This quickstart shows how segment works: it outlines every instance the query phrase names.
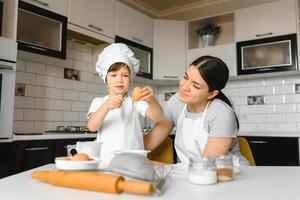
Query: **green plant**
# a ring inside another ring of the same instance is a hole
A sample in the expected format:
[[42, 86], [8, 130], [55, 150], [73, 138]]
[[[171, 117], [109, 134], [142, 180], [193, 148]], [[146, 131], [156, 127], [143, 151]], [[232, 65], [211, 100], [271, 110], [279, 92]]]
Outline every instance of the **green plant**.
[[205, 22], [201, 23], [197, 31], [196, 31], [200, 36], [209, 34], [214, 35], [216, 35], [220, 33], [221, 31], [221, 26], [219, 26], [213, 22], [211, 21], [203, 21]]

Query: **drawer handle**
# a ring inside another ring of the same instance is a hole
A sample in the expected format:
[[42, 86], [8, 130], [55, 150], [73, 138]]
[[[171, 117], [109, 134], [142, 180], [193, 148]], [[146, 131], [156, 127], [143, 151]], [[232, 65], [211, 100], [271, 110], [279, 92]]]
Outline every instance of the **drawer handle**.
[[49, 4], [39, 0], [32, 0], [32, 1], [37, 3], [43, 6], [48, 7], [49, 7]]
[[265, 141], [249, 141], [249, 143], [256, 144], [267, 144], [269, 142]]
[[102, 28], [95, 26], [91, 24], [89, 24], [88, 27], [89, 27], [102, 32], [104, 30]]
[[47, 49], [42, 48], [30, 45], [26, 45], [29, 47], [33, 49], [40, 50], [41, 51], [45, 51], [46, 53]]
[[7, 66], [0, 64], [0, 69], [4, 69], [13, 70], [13, 67], [9, 66]]
[[132, 37], [132, 39], [140, 43], [143, 43], [143, 40], [140, 39], [135, 37]]
[[162, 76], [165, 78], [172, 78], [177, 79], [179, 77], [177, 76]]
[[256, 37], [259, 37], [271, 35], [274, 33], [272, 32], [267, 32], [269, 33], [260, 34], [256, 34]]
[[50, 148], [46, 147], [34, 147], [32, 148], [25, 148], [25, 151], [36, 151], [47, 150]]

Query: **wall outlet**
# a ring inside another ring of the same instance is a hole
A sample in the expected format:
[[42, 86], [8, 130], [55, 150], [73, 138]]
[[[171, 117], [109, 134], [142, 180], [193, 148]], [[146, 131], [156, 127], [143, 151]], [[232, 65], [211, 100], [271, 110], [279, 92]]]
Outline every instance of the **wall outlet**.
[[25, 96], [25, 84], [21, 83], [16, 83], [15, 88], [15, 96]]
[[300, 94], [300, 84], [298, 83], [299, 84], [295, 84], [295, 94]]
[[164, 100], [167, 101], [177, 92], [165, 92], [164, 95]]
[[64, 68], [64, 78], [67, 79], [75, 80], [80, 81], [80, 71], [78, 70], [76, 70], [68, 68]]
[[248, 105], [264, 105], [265, 103], [265, 96], [249, 96], [248, 95], [247, 100]]

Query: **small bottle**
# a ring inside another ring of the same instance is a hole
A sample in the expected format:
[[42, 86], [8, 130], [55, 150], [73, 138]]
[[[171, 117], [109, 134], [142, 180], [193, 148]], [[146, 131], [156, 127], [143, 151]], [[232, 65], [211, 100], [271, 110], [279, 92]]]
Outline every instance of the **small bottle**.
[[190, 159], [188, 175], [188, 179], [190, 183], [197, 184], [206, 185], [213, 184], [217, 183], [217, 176], [216, 167], [213, 159], [209, 158], [193, 158], [191, 159]]
[[218, 181], [222, 182], [223, 181], [229, 181], [233, 180], [233, 164], [232, 157], [229, 155], [225, 155], [227, 156], [222, 156], [216, 157], [216, 159], [217, 175]]

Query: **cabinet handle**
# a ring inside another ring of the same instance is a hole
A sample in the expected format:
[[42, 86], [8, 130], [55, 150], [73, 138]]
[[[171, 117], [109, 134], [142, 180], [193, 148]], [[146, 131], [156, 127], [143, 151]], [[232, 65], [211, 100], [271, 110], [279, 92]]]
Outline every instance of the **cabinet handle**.
[[269, 142], [265, 141], [257, 141], [253, 140], [255, 141], [249, 141], [249, 143], [256, 144], [267, 144]]
[[32, 0], [32, 1], [37, 3], [43, 6], [48, 7], [49, 7], [49, 4], [39, 0]]
[[0, 69], [4, 69], [13, 70], [13, 67], [9, 66], [7, 66], [0, 64]]
[[25, 151], [34, 151], [47, 150], [50, 148], [48, 147], [34, 147], [32, 148], [25, 148]]
[[132, 37], [132, 39], [140, 43], [143, 43], [143, 40], [140, 39], [135, 37]]
[[104, 30], [100, 27], [98, 27], [91, 24], [89, 24], [88, 27], [89, 27], [102, 32]]
[[272, 32], [267, 32], [269, 33], [260, 34], [256, 34], [256, 37], [259, 37], [271, 35], [274, 33]]
[[26, 45], [29, 47], [33, 49], [40, 50], [41, 51], [45, 51], [46, 53], [47, 49], [42, 48], [30, 45]]
[[177, 76], [163, 76], [163, 78], [172, 78], [177, 79], [179, 77]]

